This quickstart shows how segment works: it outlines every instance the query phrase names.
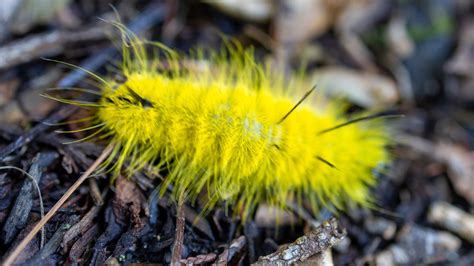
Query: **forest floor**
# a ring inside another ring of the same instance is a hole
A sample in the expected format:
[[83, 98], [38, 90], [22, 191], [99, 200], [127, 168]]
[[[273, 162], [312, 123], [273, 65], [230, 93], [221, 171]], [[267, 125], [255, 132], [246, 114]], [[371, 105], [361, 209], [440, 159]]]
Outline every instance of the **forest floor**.
[[[277, 260], [285, 262], [284, 251], [295, 247], [282, 245], [296, 242], [302, 249], [291, 256], [300, 263], [327, 265], [388, 265], [401, 264], [474, 265], [474, 4], [465, 0], [380, 1], [376, 0], [242, 1], [237, 5], [220, 1], [124, 1], [40, 1], [0, 1], [0, 42], [0, 164], [11, 168], [0, 170], [0, 261], [5, 261], [46, 212], [51, 209], [103, 151], [106, 145], [100, 142], [63, 143], [83, 138], [82, 133], [58, 134], [56, 129], [75, 130], [70, 125], [50, 126], [59, 122], [83, 118], [86, 111], [41, 97], [51, 87], [92, 87], [86, 74], [43, 59], [49, 58], [77, 65], [95, 72], [106, 73], [110, 62], [116, 62], [119, 54], [112, 42], [111, 24], [102, 20], [115, 20], [117, 16], [135, 33], [182, 51], [198, 46], [220, 48], [223, 34], [236, 39], [245, 46], [254, 46], [257, 57], [289, 72], [305, 62], [307, 76], [319, 81], [322, 93], [345, 97], [356, 110], [394, 111], [405, 116], [391, 123], [396, 130], [393, 163], [381, 174], [377, 173], [378, 185], [372, 189], [378, 206], [375, 210], [353, 209], [323, 223], [332, 214], [314, 215], [306, 205], [294, 206], [285, 213], [263, 203], [246, 223], [230, 217], [224, 208], [217, 207], [193, 224], [200, 211], [197, 206], [183, 205], [184, 228], [176, 228], [177, 205], [166, 195], [161, 198], [156, 190], [161, 179], [150, 177], [148, 173], [137, 173], [129, 179], [120, 177], [112, 184], [106, 175], [89, 178], [81, 185], [14, 259], [15, 264], [84, 264], [171, 263], [173, 248], [182, 247], [182, 263], [231, 265], [265, 263], [263, 256], [273, 253]], [[173, 240], [184, 229], [184, 240], [181, 246]], [[32, 179], [12, 167], [20, 168], [29, 173]], [[323, 236], [330, 237], [332, 241], [322, 241]]]

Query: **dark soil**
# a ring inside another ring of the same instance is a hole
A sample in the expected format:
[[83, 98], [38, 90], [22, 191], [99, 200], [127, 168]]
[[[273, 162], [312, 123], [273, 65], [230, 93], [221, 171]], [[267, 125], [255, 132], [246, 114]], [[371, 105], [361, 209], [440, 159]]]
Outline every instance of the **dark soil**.
[[[64, 6], [38, 1], [34, 7], [9, 7], [6, 1], [0, 5], [7, 15], [0, 28], [0, 159], [2, 165], [18, 167], [28, 172], [36, 181], [41, 192], [44, 212], [48, 212], [65, 192], [102, 152], [106, 144], [99, 142], [84, 142], [68, 145], [62, 143], [85, 137], [80, 134], [57, 134], [56, 129], [74, 130], [70, 125], [50, 126], [59, 122], [80, 119], [88, 112], [38, 96], [53, 87], [93, 87], [83, 71], [65, 69], [62, 65], [41, 59], [46, 57], [78, 65], [95, 72], [107, 73], [110, 62], [117, 61], [119, 55], [111, 41], [111, 26], [97, 17], [114, 20], [117, 12], [124, 24], [136, 33], [182, 51], [197, 46], [219, 48], [222, 43], [221, 34], [233, 37], [246, 46], [254, 46], [257, 57], [262, 60], [274, 60], [276, 66], [288, 72], [305, 62], [309, 74], [343, 68], [365, 85], [374, 87], [375, 93], [369, 93], [359, 86], [348, 87], [344, 93], [352, 104], [351, 110], [375, 109], [403, 114], [405, 118], [392, 120], [397, 131], [393, 165], [374, 171], [380, 181], [373, 190], [378, 206], [375, 210], [352, 209], [336, 217], [340, 226], [347, 230], [347, 237], [331, 248], [334, 264], [378, 265], [397, 264], [474, 265], [474, 44], [474, 5], [469, 1], [433, 0], [411, 1], [373, 1], [353, 0], [354, 5], [333, 3], [339, 1], [319, 0], [302, 8], [290, 1], [271, 1], [270, 16], [260, 15], [253, 19], [235, 12], [229, 13], [217, 5], [195, 1], [101, 1], [71, 0]], [[15, 264], [87, 264], [170, 263], [176, 232], [177, 204], [167, 196], [159, 197], [157, 190], [161, 180], [143, 171], [128, 179], [120, 177], [112, 185], [107, 175], [96, 176], [83, 183], [44, 227], [44, 246], [39, 232], [16, 259]], [[249, 264], [308, 233], [316, 223], [333, 216], [329, 211], [314, 215], [307, 206], [293, 206], [291, 211], [276, 214], [267, 206], [261, 206], [254, 217], [244, 223], [229, 216], [225, 208], [217, 208], [194, 224], [201, 207], [197, 204], [183, 206], [185, 222], [182, 250], [183, 264]], [[15, 169], [1, 169], [0, 174], [0, 261], [4, 260], [40, 219], [42, 210], [36, 187], [30, 178]], [[345, 73], [340, 79], [341, 84], [351, 84]], [[22, 18], [19, 9], [29, 14]], [[70, 93], [69, 97], [86, 97]], [[362, 14], [355, 19], [350, 15]]]

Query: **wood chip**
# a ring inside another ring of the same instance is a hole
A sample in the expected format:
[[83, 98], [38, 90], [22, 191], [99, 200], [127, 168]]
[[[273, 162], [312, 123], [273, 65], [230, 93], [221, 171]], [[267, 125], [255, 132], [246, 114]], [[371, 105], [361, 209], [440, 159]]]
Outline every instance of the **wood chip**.
[[70, 216], [65, 222], [65, 223], [60, 226], [46, 244], [43, 249], [42, 249], [29, 260], [25, 265], [39, 265], [44, 264], [47, 258], [56, 252], [59, 248], [62, 241], [63, 237], [66, 232], [71, 226], [71, 224], [76, 222], [78, 220], [78, 216]]
[[[26, 178], [19, 193], [11, 212], [3, 228], [3, 243], [10, 243], [19, 231], [26, 226], [30, 212], [33, 206], [33, 199], [38, 197], [34, 184], [32, 179]], [[44, 168], [48, 166], [58, 157], [57, 153], [49, 152], [44, 153], [40, 153], [35, 157], [28, 173], [35, 179], [34, 181], [37, 185], [39, 183], [42, 177], [42, 172]]]
[[346, 230], [339, 231], [338, 224], [335, 218], [330, 219], [330, 220], [323, 222], [321, 226], [311, 231], [305, 235], [299, 238], [294, 242], [288, 245], [282, 247], [276, 252], [260, 258], [254, 265], [267, 265], [271, 264], [276, 265], [287, 265], [295, 263], [303, 262], [312, 256], [328, 249], [343, 239], [346, 234]]
[[97, 216], [98, 215], [100, 210], [100, 206], [94, 206], [89, 210], [79, 222], [75, 224], [65, 233], [62, 241], [62, 245], [65, 253], [67, 251], [73, 240], [75, 240], [80, 234], [84, 234], [87, 231], [93, 226], [93, 221]]

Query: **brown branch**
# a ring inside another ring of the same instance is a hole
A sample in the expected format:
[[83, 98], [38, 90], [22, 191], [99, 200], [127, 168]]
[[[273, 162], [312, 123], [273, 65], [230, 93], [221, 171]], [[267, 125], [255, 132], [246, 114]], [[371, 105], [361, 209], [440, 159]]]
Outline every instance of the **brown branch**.
[[74, 42], [90, 40], [98, 40], [106, 38], [106, 31], [102, 28], [96, 27], [84, 29], [73, 32], [61, 31], [55, 31], [33, 35], [13, 42], [2, 47], [0, 47], [0, 69], [2, 70], [24, 63], [29, 62], [42, 56], [50, 56], [58, 54], [63, 51], [66, 46], [66, 44]]
[[185, 221], [184, 204], [183, 200], [179, 200], [178, 203], [177, 207], [176, 228], [175, 240], [173, 246], [172, 253], [172, 257], [171, 264], [169, 265], [176, 266], [180, 266], [181, 264], [182, 249], [184, 240]]
[[346, 234], [345, 230], [339, 232], [338, 224], [335, 218], [331, 218], [330, 220], [323, 222], [321, 226], [311, 231], [305, 235], [297, 239], [294, 243], [284, 246], [274, 253], [260, 258], [254, 265], [287, 265], [305, 261], [306, 259], [331, 247], [344, 238]]

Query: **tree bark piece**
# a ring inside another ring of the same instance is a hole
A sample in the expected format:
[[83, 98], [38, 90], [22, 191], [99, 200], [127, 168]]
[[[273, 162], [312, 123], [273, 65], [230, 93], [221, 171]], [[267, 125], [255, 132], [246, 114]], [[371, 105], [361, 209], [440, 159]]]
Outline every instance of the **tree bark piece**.
[[30, 212], [33, 206], [33, 199], [38, 196], [34, 186], [33, 182], [39, 183], [41, 179], [43, 169], [53, 162], [53, 160], [57, 158], [57, 153], [39, 153], [33, 160], [33, 162], [29, 170], [29, 174], [35, 179], [34, 181], [29, 178], [25, 178], [24, 182], [9, 216], [3, 228], [3, 240], [4, 244], [10, 243], [20, 230], [26, 226]]
[[182, 200], [178, 201], [177, 211], [175, 237], [175, 238], [172, 250], [172, 258], [171, 265], [174, 266], [180, 266], [181, 264], [182, 249], [184, 242], [185, 219], [184, 208], [184, 204]]
[[346, 234], [345, 230], [339, 231], [338, 224], [335, 218], [331, 218], [330, 220], [323, 222], [321, 226], [311, 231], [305, 235], [299, 238], [294, 242], [281, 248], [276, 252], [266, 256], [262, 257], [253, 265], [257, 266], [264, 265], [289, 265], [303, 262], [314, 255], [330, 248], [344, 238]]
[[76, 222], [80, 218], [77, 216], [70, 216], [65, 223], [60, 226], [43, 248], [28, 261], [24, 265], [32, 266], [35, 265], [40, 265], [45, 264], [47, 258], [58, 250], [62, 241], [62, 239], [67, 230], [71, 227], [71, 224]]

